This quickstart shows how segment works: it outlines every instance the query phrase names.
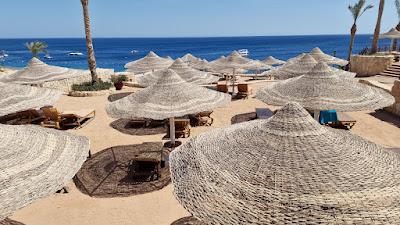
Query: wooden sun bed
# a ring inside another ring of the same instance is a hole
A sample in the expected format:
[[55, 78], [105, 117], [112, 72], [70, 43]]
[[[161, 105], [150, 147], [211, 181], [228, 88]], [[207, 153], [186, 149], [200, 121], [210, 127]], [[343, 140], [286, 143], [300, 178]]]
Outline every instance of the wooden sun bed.
[[[185, 138], [190, 137], [190, 132], [191, 128], [190, 123], [190, 119], [175, 118], [175, 134], [176, 138]], [[165, 138], [169, 138], [170, 136], [169, 122], [167, 125], [167, 134], [165, 137]]]
[[189, 119], [190, 119], [192, 127], [193, 126], [210, 126], [212, 125], [214, 120], [213, 119], [211, 116], [211, 114], [214, 112], [212, 111], [207, 111], [205, 112], [201, 112], [193, 115], [189, 115]]
[[264, 108], [256, 108], [256, 113], [257, 119], [268, 119], [274, 115], [274, 114], [271, 110]]
[[40, 109], [43, 111], [45, 119], [41, 124], [42, 125], [40, 126], [53, 128], [60, 129], [63, 127], [69, 126], [73, 126], [76, 128], [74, 129], [80, 128], [84, 125], [83, 122], [87, 123], [95, 118], [95, 110], [89, 110], [83, 109], [85, 110], [70, 111], [66, 111], [62, 113], [55, 108], [46, 108], [48, 107]]
[[357, 121], [349, 115], [345, 113], [341, 112], [337, 112], [338, 122], [338, 124], [344, 127], [349, 130], [355, 125]]

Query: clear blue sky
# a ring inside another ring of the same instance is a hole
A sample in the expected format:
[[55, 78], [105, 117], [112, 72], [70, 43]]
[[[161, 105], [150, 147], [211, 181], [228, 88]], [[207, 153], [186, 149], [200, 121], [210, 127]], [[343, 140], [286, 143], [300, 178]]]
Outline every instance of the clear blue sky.
[[[177, 37], [200, 36], [244, 36], [277, 35], [328, 34], [347, 34], [352, 22], [351, 16], [347, 9], [348, 3], [353, 3], [357, 0], [90, 0], [90, 8], [93, 36], [98, 37]], [[79, 0], [1, 0], [0, 11], [0, 38], [51, 37], [84, 37], [81, 5]], [[375, 5], [374, 9], [366, 13], [359, 22], [359, 33], [372, 33], [375, 26], [379, 0], [366, 0]], [[386, 31], [397, 24], [398, 20], [394, 5], [394, 0], [386, 0], [386, 6], [381, 30]]]

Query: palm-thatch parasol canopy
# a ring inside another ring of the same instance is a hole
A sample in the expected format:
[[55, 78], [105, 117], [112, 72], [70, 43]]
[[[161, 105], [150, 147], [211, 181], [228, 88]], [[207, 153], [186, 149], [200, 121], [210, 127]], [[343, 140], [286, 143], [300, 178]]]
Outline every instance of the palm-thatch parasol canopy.
[[399, 32], [396, 28], [392, 28], [391, 30], [387, 32], [380, 35], [380, 38], [383, 39], [400, 39], [400, 30]]
[[394, 103], [394, 97], [384, 90], [360, 83], [352, 79], [345, 79], [329, 67], [326, 63], [320, 62], [307, 74], [269, 85], [258, 91], [256, 97], [267, 104], [281, 106], [293, 101], [299, 103], [304, 107], [310, 110], [328, 110], [335, 109], [339, 111], [351, 111], [374, 110], [389, 106]]
[[195, 63], [201, 60], [201, 59], [196, 57], [189, 53], [186, 54], [182, 57], [181, 58], [182, 61], [190, 65], [191, 64]]
[[143, 58], [126, 64], [125, 67], [129, 72], [132, 72], [138, 74], [160, 70], [168, 68], [172, 63], [172, 61], [171, 60], [160, 57], [158, 55], [151, 51]]
[[254, 68], [255, 64], [254, 64], [253, 60], [246, 58], [242, 56], [236, 51], [233, 51], [228, 57], [222, 58], [222, 57], [212, 62], [212, 66], [214, 70], [223, 71], [227, 69], [233, 70], [240, 69], [246, 69], [250, 68], [250, 69]]
[[114, 118], [124, 118], [128, 119], [135, 118], [148, 118], [158, 120], [174, 117], [178, 117], [199, 112], [212, 110], [214, 108], [227, 105], [230, 101], [230, 97], [229, 95], [218, 92], [184, 81], [177, 73], [170, 69], [163, 71], [163, 74], [155, 84], [117, 101], [110, 103], [107, 108], [107, 111], [110, 116]]
[[190, 67], [191, 67], [198, 70], [206, 71], [210, 71], [212, 68], [210, 64], [206, 59], [202, 59], [197, 62], [190, 65]]
[[180, 203], [195, 217], [210, 225], [223, 224], [229, 225], [238, 224], [248, 225], [253, 224], [308, 224], [312, 225], [323, 224], [397, 224], [400, 220], [400, 156], [396, 153], [387, 151], [375, 144], [346, 131], [334, 129], [319, 125], [298, 103], [291, 103], [280, 109], [270, 120], [258, 120], [239, 124], [201, 134], [190, 140], [170, 154], [170, 162], [174, 193]]
[[[215, 83], [219, 80], [219, 77], [211, 75], [209, 73], [197, 70], [190, 67], [179, 58], [168, 68], [175, 71], [181, 78], [187, 82], [200, 85]], [[156, 83], [160, 78], [160, 77], [166, 75], [165, 70], [161, 70], [152, 73], [136, 77], [137, 82], [140, 86], [147, 87], [152, 85]]]
[[87, 138], [75, 136], [71, 134], [60, 131], [31, 126], [20, 126], [0, 125], [0, 206], [0, 221], [11, 214], [15, 211], [37, 200], [53, 193], [62, 188], [65, 183], [69, 182], [81, 167], [88, 155], [89, 149], [89, 141]]
[[171, 56], [168, 56], [164, 57], [164, 58], [171, 61], [172, 62], [174, 62], [174, 60]]
[[61, 96], [62, 92], [52, 89], [48, 89], [40, 88], [29, 86], [7, 83], [0, 83], [0, 116], [2, 116], [21, 111], [29, 109], [42, 107], [46, 105], [53, 105]]
[[274, 65], [282, 65], [286, 63], [285, 61], [277, 59], [272, 56], [267, 57], [264, 61], [263, 59], [263, 61], [265, 64], [273, 66]]
[[81, 76], [91, 76], [87, 71], [72, 69], [61, 67], [48, 65], [37, 58], [33, 57], [25, 68], [11, 74], [2, 76], [0, 78], [0, 82], [9, 83], [21, 84], [34, 85], [42, 84], [48, 82], [60, 80], [69, 79]]
[[313, 57], [318, 61], [324, 62], [328, 64], [333, 65], [346, 66], [349, 62], [345, 60], [338, 58], [332, 56], [324, 53], [320, 48], [317, 47], [313, 49], [312, 50], [309, 54]]
[[311, 56], [307, 54], [304, 54], [301, 58], [297, 58], [292, 60], [280, 67], [274, 69], [263, 74], [274, 77], [276, 79], [284, 80], [302, 75], [310, 71], [317, 63], [317, 61]]

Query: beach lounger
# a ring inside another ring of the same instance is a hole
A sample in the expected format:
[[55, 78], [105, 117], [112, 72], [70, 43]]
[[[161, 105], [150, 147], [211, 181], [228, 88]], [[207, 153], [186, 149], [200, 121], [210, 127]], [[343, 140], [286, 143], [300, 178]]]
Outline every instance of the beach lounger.
[[211, 126], [213, 123], [213, 118], [211, 117], [212, 111], [208, 111], [204, 112], [201, 112], [197, 114], [193, 115], [190, 115], [189, 118], [192, 126]]
[[237, 89], [238, 87], [238, 93], [236, 94], [236, 98], [239, 99], [243, 99], [241, 98], [247, 99], [252, 93], [252, 89], [247, 85], [249, 84], [238, 84]]
[[46, 108], [48, 107], [40, 109], [43, 111], [45, 119], [41, 124], [42, 125], [40, 126], [53, 128], [60, 129], [63, 127], [70, 126], [74, 126], [77, 128], [81, 128], [83, 124], [83, 122], [88, 122], [94, 119], [95, 117], [95, 111], [93, 110], [84, 110], [70, 111], [66, 111], [63, 113], [59, 112], [56, 108]]
[[344, 129], [348, 130], [352, 129], [352, 127], [356, 124], [356, 120], [349, 115], [345, 113], [341, 112], [337, 112], [337, 122], [333, 122], [325, 123], [325, 125], [327, 125], [333, 128]]
[[257, 119], [268, 119], [274, 115], [274, 114], [271, 110], [264, 108], [256, 108], [256, 115]]
[[225, 84], [217, 84], [217, 91], [225, 93], [228, 93], [228, 86]]
[[[190, 124], [190, 119], [183, 119], [175, 118], [175, 134], [176, 138], [186, 138], [190, 136], [190, 131], [191, 127]], [[170, 137], [170, 133], [169, 124], [167, 126], [167, 133], [166, 138], [168, 138]]]
[[161, 174], [162, 162], [164, 161], [163, 156], [163, 152], [162, 147], [160, 150], [152, 151], [146, 151], [140, 152], [137, 157], [133, 158], [129, 163], [129, 167], [128, 174], [135, 179], [145, 179], [151, 181], [157, 180], [157, 179], [161, 178]]

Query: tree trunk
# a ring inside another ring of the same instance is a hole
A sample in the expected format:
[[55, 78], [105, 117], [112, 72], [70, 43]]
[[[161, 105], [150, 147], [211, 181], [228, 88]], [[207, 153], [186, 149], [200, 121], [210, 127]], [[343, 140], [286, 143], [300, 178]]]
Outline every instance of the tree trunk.
[[348, 58], [349, 63], [351, 60], [352, 53], [355, 37], [357, 30], [357, 25], [354, 23], [351, 29], [351, 34], [349, 47]]
[[[398, 41], [399, 40], [395, 39], [393, 41], [393, 51], [397, 51], [398, 45]], [[396, 30], [399, 31], [400, 31], [400, 23], [396, 26]]]
[[373, 40], [372, 44], [371, 51], [372, 54], [377, 53], [378, 49], [378, 43], [381, 26], [381, 22], [384, 9], [384, 6], [385, 0], [380, 0], [379, 10], [378, 15], [377, 23], [375, 29]]
[[92, 78], [92, 83], [95, 83], [99, 81], [97, 74], [96, 67], [96, 62], [93, 45], [91, 34], [90, 19], [89, 14], [88, 3], [89, 5], [89, 0], [81, 0], [82, 5], [83, 9], [84, 22], [86, 39], [87, 53], [87, 55], [88, 63]]

